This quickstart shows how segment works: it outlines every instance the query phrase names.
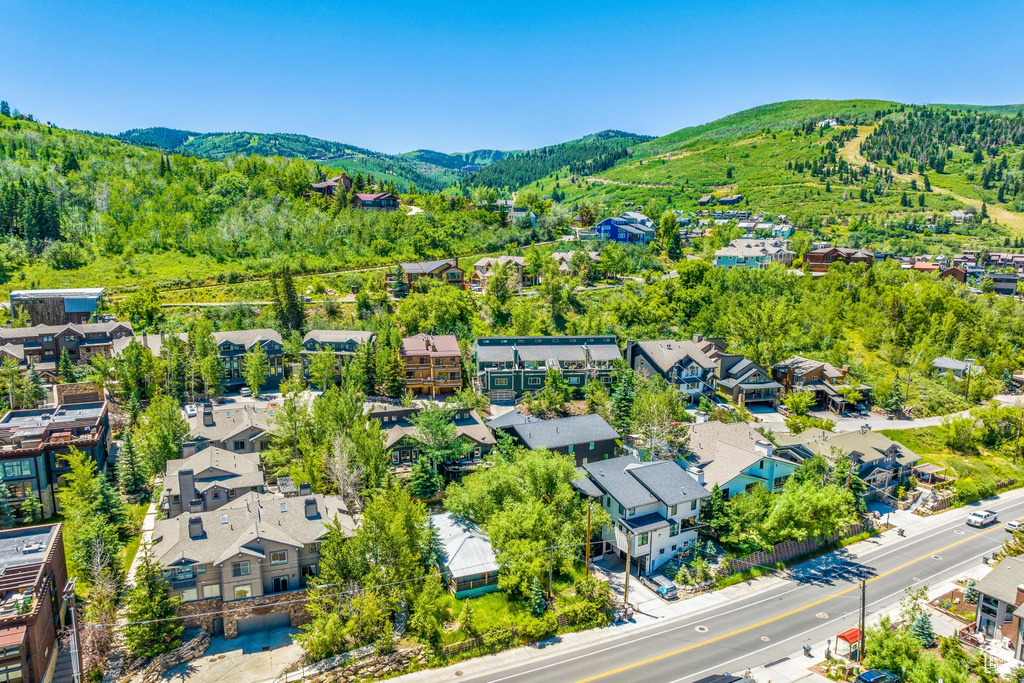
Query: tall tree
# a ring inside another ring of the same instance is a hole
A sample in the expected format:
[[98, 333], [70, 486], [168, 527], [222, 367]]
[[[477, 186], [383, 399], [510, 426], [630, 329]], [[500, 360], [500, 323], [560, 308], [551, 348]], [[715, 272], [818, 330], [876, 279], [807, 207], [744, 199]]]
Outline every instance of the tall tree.
[[16, 522], [16, 518], [14, 510], [11, 504], [11, 495], [8, 487], [0, 471], [0, 529], [8, 529], [14, 526]]
[[71, 360], [66, 348], [62, 349], [58, 365], [58, 377], [61, 384], [78, 382], [79, 374], [77, 368]]
[[179, 645], [184, 622], [176, 617], [176, 608], [180, 601], [170, 596], [168, 583], [163, 578], [150, 550], [145, 547], [135, 575], [135, 584], [126, 597], [125, 617], [127, 624], [121, 629], [127, 649], [132, 656], [151, 657], [171, 651]]
[[180, 406], [174, 398], [166, 395], [160, 395], [152, 399], [144, 414], [140, 418], [137, 430], [133, 432], [133, 446], [138, 449], [143, 473], [148, 476], [163, 473], [167, 460], [180, 458], [182, 443], [189, 430], [189, 425], [182, 416]]
[[323, 392], [329, 387], [334, 385], [337, 377], [337, 359], [332, 349], [325, 345], [319, 348], [313, 356], [309, 364], [309, 373], [312, 380]]
[[246, 385], [250, 390], [253, 396], [258, 396], [269, 375], [269, 360], [261, 344], [257, 343], [252, 350], [246, 352], [242, 360], [242, 375]]
[[111, 509], [121, 501], [112, 501], [105, 491], [93, 458], [73, 447], [61, 457], [67, 460], [70, 470], [63, 478], [63, 483], [55, 494], [64, 518], [64, 542], [69, 575], [85, 578], [93, 558], [93, 553], [96, 547], [103, 547], [111, 558], [110, 563], [115, 563], [120, 551], [119, 523], [123, 510]]
[[132, 495], [141, 492], [146, 484], [146, 479], [141, 470], [138, 454], [133, 443], [131, 425], [126, 425], [121, 436], [122, 446], [119, 452], [116, 465], [117, 476], [120, 492], [126, 495]]

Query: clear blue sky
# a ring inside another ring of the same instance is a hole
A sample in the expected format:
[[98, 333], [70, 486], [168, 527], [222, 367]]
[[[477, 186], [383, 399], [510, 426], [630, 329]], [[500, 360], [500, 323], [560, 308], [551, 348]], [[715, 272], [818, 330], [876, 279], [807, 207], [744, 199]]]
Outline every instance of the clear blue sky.
[[482, 148], [516, 149], [555, 143], [607, 128], [658, 135], [760, 104], [787, 99], [869, 97], [903, 102], [1024, 103], [1024, 39], [1020, 1], [900, 0], [850, 2], [693, 1], [641, 2], [610, 1], [430, 2], [411, 0], [304, 2], [144, 0], [133, 2], [0, 0], [0, 96], [25, 112], [65, 127], [110, 132], [157, 125], [201, 131], [296, 132], [390, 152], [427, 148], [451, 152]]

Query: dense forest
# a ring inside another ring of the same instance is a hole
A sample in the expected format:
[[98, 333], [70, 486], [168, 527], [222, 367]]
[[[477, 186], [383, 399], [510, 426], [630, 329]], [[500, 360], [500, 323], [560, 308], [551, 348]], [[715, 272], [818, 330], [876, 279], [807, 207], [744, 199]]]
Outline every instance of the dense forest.
[[608, 168], [627, 156], [629, 146], [651, 139], [644, 136], [637, 136], [617, 131], [606, 131], [575, 141], [528, 151], [492, 164], [466, 177], [463, 184], [469, 186], [483, 186], [499, 189], [513, 189], [521, 187], [566, 167], [572, 168], [572, 172], [581, 175], [598, 172]]

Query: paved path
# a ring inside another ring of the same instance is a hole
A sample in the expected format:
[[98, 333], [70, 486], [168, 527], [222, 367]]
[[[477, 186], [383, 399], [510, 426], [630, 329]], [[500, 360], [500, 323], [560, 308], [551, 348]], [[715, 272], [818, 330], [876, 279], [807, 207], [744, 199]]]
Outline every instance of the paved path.
[[[152, 502], [150, 505], [144, 518], [142, 524], [140, 545], [126, 575], [125, 581], [127, 585], [134, 585], [134, 577], [144, 552], [152, 542], [152, 537], [158, 510], [158, 503]], [[158, 491], [162, 490], [162, 477], [157, 477], [154, 483], [154, 490]]]
[[[821, 681], [806, 669], [822, 655], [825, 641], [857, 623], [860, 581], [867, 581], [867, 611], [870, 621], [897, 607], [907, 585], [939, 587], [979, 566], [981, 558], [992, 553], [1006, 537], [1001, 524], [978, 531], [965, 526], [964, 520], [972, 507], [923, 518], [904, 512], [893, 513], [892, 521], [907, 530], [904, 538], [891, 531], [781, 573], [716, 592], [647, 609], [633, 623], [562, 636], [549, 642], [463, 662], [443, 669], [417, 672], [395, 679], [404, 682], [446, 681], [567, 683], [571, 681], [651, 681], [685, 683], [716, 672], [742, 673], [748, 666], [757, 682]], [[986, 508], [996, 509], [1004, 520], [1024, 516], [1024, 493], [1021, 489], [984, 502]], [[815, 659], [803, 657], [802, 646], [811, 646]]]

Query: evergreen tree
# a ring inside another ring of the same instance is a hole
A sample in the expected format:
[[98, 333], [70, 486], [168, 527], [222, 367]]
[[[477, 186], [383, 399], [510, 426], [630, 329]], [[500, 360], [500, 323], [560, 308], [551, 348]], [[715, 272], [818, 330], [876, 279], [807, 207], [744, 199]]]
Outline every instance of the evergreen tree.
[[130, 425], [134, 425], [143, 411], [140, 399], [137, 392], [132, 392], [125, 401], [124, 408], [127, 414]]
[[636, 398], [636, 373], [631, 369], [623, 366], [616, 368], [612, 380], [614, 388], [612, 394], [612, 426], [622, 435], [629, 434], [632, 421], [633, 406]]
[[120, 493], [130, 495], [140, 492], [146, 484], [146, 480], [142, 473], [138, 456], [132, 439], [131, 426], [129, 425], [124, 428], [122, 435], [122, 446], [117, 458], [116, 469]]
[[724, 495], [717, 482], [712, 488], [710, 497], [700, 505], [699, 519], [702, 526], [701, 533], [712, 538], [719, 538], [728, 528], [728, 519]]
[[10, 117], [11, 113], [10, 107], [7, 101], [0, 101], [0, 115]]
[[929, 612], [923, 609], [914, 621], [909, 630], [921, 644], [924, 648], [933, 648], [936, 644], [936, 638], [931, 621]]
[[69, 357], [67, 349], [63, 349], [59, 360], [58, 369], [58, 376], [60, 384], [76, 382], [78, 375], [76, 367]]
[[345, 367], [343, 376], [347, 388], [361, 392], [366, 395], [376, 394], [376, 359], [374, 345], [370, 342], [359, 344], [354, 354]]
[[242, 374], [246, 384], [253, 396], [259, 396], [260, 390], [266, 381], [269, 374], [269, 362], [266, 354], [262, 346], [258, 342], [251, 351], [247, 351], [242, 360]]
[[167, 583], [162, 577], [159, 568], [154, 561], [151, 550], [143, 549], [143, 554], [135, 576], [135, 585], [128, 593], [126, 599], [125, 618], [128, 623], [122, 629], [127, 649], [132, 656], [151, 657], [171, 651], [180, 644], [183, 622], [175, 617], [175, 610], [180, 600], [170, 597]]
[[682, 239], [678, 229], [675, 229], [670, 233], [667, 251], [668, 258], [673, 261], [677, 261], [681, 259], [683, 255], [683, 248]]
[[988, 218], [989, 216], [987, 210], [987, 204], [983, 201], [981, 208], [980, 218]]
[[35, 492], [30, 492], [21, 505], [20, 511], [23, 516], [24, 520], [27, 524], [37, 524], [41, 522], [43, 518], [43, 510], [40, 499]]
[[434, 497], [442, 485], [441, 477], [431, 466], [426, 458], [420, 457], [414, 465], [409, 477], [406, 481], [406, 485], [410, 493], [418, 498], [426, 500]]
[[547, 609], [547, 606], [539, 579], [534, 575], [530, 585], [530, 596], [528, 608], [532, 616], [540, 618]]
[[277, 279], [278, 311], [278, 321], [282, 330], [291, 330], [302, 331], [305, 326], [305, 312], [304, 307], [297, 294], [294, 284], [294, 280], [289, 268], [285, 266], [279, 274]]
[[406, 290], [406, 284], [404, 271], [400, 265], [396, 265], [392, 271], [392, 278], [389, 284], [389, 294], [397, 299], [402, 297]]
[[0, 474], [0, 529], [8, 529], [13, 527], [16, 522], [15, 512], [11, 504], [11, 497], [9, 489], [1, 473]]
[[976, 582], [972, 579], [967, 582], [964, 593], [964, 602], [970, 604], [977, 604], [979, 597], [979, 593], [976, 588]]

